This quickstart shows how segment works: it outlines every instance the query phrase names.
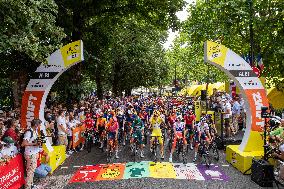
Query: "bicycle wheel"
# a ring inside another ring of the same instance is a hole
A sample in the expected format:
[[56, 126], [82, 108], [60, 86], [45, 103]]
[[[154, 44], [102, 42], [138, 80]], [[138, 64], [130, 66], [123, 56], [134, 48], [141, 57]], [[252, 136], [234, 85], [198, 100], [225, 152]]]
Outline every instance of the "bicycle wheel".
[[87, 148], [87, 152], [90, 153], [91, 152], [92, 142], [92, 138], [89, 136], [88, 135], [86, 147]]
[[203, 154], [202, 157], [203, 162], [205, 163], [208, 168], [210, 167], [211, 163], [211, 157], [207, 154]]
[[211, 149], [213, 153], [213, 156], [216, 161], [219, 161], [219, 152], [217, 146], [217, 145], [214, 141], [211, 148]]

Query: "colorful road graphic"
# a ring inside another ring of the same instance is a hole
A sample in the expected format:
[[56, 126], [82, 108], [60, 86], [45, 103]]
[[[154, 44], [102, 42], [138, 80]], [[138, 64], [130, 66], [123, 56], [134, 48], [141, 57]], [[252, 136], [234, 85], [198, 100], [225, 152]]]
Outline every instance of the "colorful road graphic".
[[174, 179], [197, 180], [210, 180], [229, 181], [229, 178], [220, 167], [216, 165], [211, 165], [209, 169], [204, 165], [196, 165], [192, 163], [184, 164], [179, 163], [159, 162], [152, 162], [143, 161], [139, 162], [120, 163], [110, 164], [101, 164], [89, 166], [84, 166], [79, 168], [75, 173], [69, 182], [69, 183], [84, 182], [92, 182], [106, 180], [134, 179], [141, 178], [167, 178]]

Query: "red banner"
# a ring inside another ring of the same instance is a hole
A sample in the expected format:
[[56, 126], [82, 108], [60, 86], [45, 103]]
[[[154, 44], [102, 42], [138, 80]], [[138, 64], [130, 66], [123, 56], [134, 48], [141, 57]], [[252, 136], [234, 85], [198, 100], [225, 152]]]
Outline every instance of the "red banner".
[[22, 101], [21, 120], [21, 126], [22, 128], [26, 128], [29, 126], [30, 126], [31, 121], [36, 118], [39, 118], [40, 106], [42, 98], [44, 94], [44, 91], [25, 91], [23, 97]]
[[23, 158], [21, 154], [18, 154], [15, 158], [11, 159], [6, 165], [0, 166], [0, 189], [17, 189], [21, 187], [21, 186], [25, 184], [24, 175], [24, 169], [23, 162]]
[[245, 92], [249, 102], [249, 107], [250, 105], [252, 119], [251, 128], [252, 131], [259, 131], [259, 132], [263, 131], [264, 123], [264, 119], [261, 118], [261, 107], [263, 106], [267, 106], [268, 108], [269, 104], [268, 101], [266, 97], [266, 93], [265, 89], [246, 89]]

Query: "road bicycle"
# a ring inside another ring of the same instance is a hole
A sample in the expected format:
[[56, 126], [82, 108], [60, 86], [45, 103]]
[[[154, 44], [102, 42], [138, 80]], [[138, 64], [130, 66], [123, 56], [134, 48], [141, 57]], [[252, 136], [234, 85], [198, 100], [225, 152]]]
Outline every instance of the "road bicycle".
[[155, 139], [153, 140], [151, 148], [152, 154], [154, 158], [154, 162], [157, 162], [158, 157], [157, 156], [158, 141], [158, 140], [157, 136], [152, 136], [150, 137]]
[[198, 154], [201, 158], [203, 163], [205, 163], [208, 168], [209, 168], [212, 161], [212, 159], [209, 153], [208, 147], [206, 145], [205, 141], [203, 140], [202, 139], [198, 148]]
[[210, 144], [209, 145], [209, 149], [208, 147], [210, 154], [212, 154], [214, 159], [217, 161], [219, 161], [219, 152], [216, 141], [215, 140], [214, 138]]
[[177, 152], [178, 158], [181, 153], [182, 157], [182, 160], [185, 165], [187, 163], [186, 152], [184, 145], [183, 138], [181, 137], [179, 138], [177, 138]]
[[114, 138], [110, 138], [108, 139], [107, 152], [107, 163], [111, 163], [112, 162], [115, 151], [115, 140]]

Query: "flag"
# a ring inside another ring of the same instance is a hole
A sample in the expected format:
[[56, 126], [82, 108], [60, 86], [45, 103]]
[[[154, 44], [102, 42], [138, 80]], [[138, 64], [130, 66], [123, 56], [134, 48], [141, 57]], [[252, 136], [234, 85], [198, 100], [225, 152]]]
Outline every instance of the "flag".
[[259, 68], [260, 72], [262, 72], [264, 68], [264, 66], [262, 58], [259, 54], [257, 57], [257, 67]]

